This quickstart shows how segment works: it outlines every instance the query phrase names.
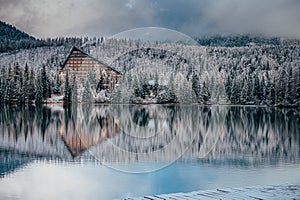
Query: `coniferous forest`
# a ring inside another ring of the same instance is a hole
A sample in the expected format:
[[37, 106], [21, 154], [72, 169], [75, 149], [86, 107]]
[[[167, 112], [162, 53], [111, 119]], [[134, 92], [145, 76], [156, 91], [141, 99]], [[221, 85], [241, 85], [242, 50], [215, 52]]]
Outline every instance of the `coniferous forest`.
[[[1, 34], [0, 57], [0, 103], [38, 104], [55, 101], [60, 101], [66, 104], [77, 102], [146, 103], [189, 103], [222, 104], [263, 105], [290, 106], [300, 106], [300, 41], [295, 39], [267, 38], [259, 36], [216, 36], [195, 38], [199, 45], [188, 45], [177, 43], [151, 42], [111, 38], [68, 38], [36, 39], [1, 21], [0, 30]], [[119, 86], [111, 88], [103, 87], [103, 83], [109, 82], [100, 75], [91, 70], [86, 79], [81, 82], [76, 81], [76, 77], [67, 75], [66, 80], [61, 80], [59, 74], [60, 69], [72, 46], [77, 46], [95, 58], [104, 62], [122, 73], [122, 78]]]

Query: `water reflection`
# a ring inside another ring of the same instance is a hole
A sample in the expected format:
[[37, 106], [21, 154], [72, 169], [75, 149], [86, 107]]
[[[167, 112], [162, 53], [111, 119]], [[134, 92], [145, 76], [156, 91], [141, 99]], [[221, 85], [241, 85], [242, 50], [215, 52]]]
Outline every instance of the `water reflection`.
[[275, 164], [281, 161], [288, 162], [298, 162], [300, 149], [300, 112], [296, 109], [280, 109], [260, 107], [203, 106], [194, 105], [190, 106], [170, 105], [99, 105], [91, 106], [87, 105], [72, 107], [63, 107], [59, 105], [51, 105], [40, 108], [30, 107], [2, 106], [0, 112], [0, 175], [5, 174], [25, 165], [35, 159], [75, 161], [95, 159], [102, 163], [110, 164], [117, 163], [134, 163], [148, 161], [168, 164], [178, 159], [183, 160], [196, 160], [203, 162], [240, 165]]

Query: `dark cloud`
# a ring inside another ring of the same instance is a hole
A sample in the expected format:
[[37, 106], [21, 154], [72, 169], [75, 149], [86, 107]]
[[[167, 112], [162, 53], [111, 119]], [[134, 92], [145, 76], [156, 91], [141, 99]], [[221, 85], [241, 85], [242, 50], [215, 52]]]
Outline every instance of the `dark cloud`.
[[210, 33], [251, 33], [283, 36], [300, 37], [300, 0], [181, 0], [76, 0], [0, 0], [0, 18], [37, 37], [74, 36], [90, 36], [111, 35], [128, 29], [149, 26], [158, 26], [177, 30], [193, 36]]

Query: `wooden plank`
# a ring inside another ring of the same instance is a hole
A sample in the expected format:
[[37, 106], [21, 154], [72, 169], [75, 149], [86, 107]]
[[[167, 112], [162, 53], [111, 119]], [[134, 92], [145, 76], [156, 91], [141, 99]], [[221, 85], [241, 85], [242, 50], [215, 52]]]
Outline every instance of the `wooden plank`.
[[155, 196], [144, 196], [144, 199], [153, 200], [161, 200], [163, 199]]
[[218, 198], [205, 193], [198, 193], [198, 196], [202, 196], [212, 199], [218, 199]]
[[[175, 198], [168, 194], [162, 194], [158, 196], [161, 197], [162, 197], [167, 200], [175, 200], [173, 199], [177, 200]], [[157, 195], [156, 194], [156, 196], [157, 196]]]
[[170, 196], [176, 199], [177, 200], [177, 199], [180, 200], [187, 200], [187, 198], [181, 195], [184, 193], [174, 193], [172, 194], [167, 194]]
[[189, 193], [184, 194], [183, 192], [182, 194], [180, 195], [188, 200], [198, 200], [200, 199], [196, 197]]
[[284, 199], [291, 200], [300, 199], [300, 185], [284, 184], [286, 185], [279, 185], [259, 186], [243, 187], [237, 188], [221, 189], [211, 190], [197, 191], [186, 193], [163, 194], [151, 196], [147, 196], [138, 198], [127, 198], [124, 200], [183, 200], [197, 200], [201, 199], [206, 200], [219, 199], [246, 200], [255, 200], [253, 199], [260, 200], [258, 199], [267, 200], [277, 200]]

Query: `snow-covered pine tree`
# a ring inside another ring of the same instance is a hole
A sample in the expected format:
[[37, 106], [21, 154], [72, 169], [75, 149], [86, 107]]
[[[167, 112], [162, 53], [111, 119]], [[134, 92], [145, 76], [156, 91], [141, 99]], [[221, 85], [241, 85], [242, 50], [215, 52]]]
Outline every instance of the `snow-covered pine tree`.
[[13, 80], [9, 77], [12, 77], [12, 72], [11, 65], [9, 65], [8, 70], [6, 81], [7, 87], [5, 98], [5, 102], [7, 103], [11, 103], [13, 99], [13, 93], [14, 85]]
[[78, 89], [76, 77], [77, 76], [73, 75], [73, 80], [72, 89], [71, 96], [72, 94], [71, 99], [72, 104], [77, 104], [78, 102]]
[[41, 72], [41, 79], [43, 94], [43, 99], [45, 99], [51, 97], [51, 86], [50, 79], [48, 78], [45, 65], [43, 65]]
[[141, 97], [142, 95], [142, 89], [140, 85], [140, 82], [136, 74], [134, 77], [132, 88], [133, 88], [135, 97]]
[[254, 84], [253, 82], [254, 86], [253, 89], [253, 93], [255, 101], [256, 104], [260, 104], [261, 96], [261, 92], [262, 88], [260, 86], [260, 82], [258, 76], [258, 75], [256, 72], [253, 76]]
[[91, 103], [93, 102], [93, 98], [91, 88], [88, 77], [85, 82], [84, 88], [82, 96], [82, 102], [87, 103]]
[[29, 69], [27, 63], [25, 64], [24, 75], [23, 91], [22, 101], [26, 103], [30, 102], [29, 101], [29, 84], [30, 80], [29, 73]]
[[89, 79], [89, 83], [92, 89], [96, 90], [97, 85], [96, 74], [95, 70], [92, 68], [93, 69], [89, 69], [87, 77]]
[[167, 98], [167, 102], [177, 102], [177, 98], [175, 94], [174, 78], [174, 74], [172, 72], [171, 75], [170, 75], [167, 87], [168, 87]]
[[35, 83], [36, 87], [35, 102], [36, 105], [40, 106], [42, 104], [43, 100], [43, 88], [42, 77], [41, 73], [39, 73], [36, 80], [36, 85]]
[[203, 97], [203, 101], [205, 101], [202, 103], [208, 103], [210, 102], [211, 94], [211, 93], [206, 82], [204, 81], [202, 84], [201, 96]]
[[154, 95], [157, 96], [158, 92], [159, 83], [159, 79], [157, 71], [155, 73], [155, 78], [154, 76], [155, 81], [153, 89]]
[[71, 89], [69, 81], [69, 72], [67, 71], [66, 73], [64, 85], [64, 95], [63, 100], [64, 104], [69, 104], [71, 101], [71, 93], [70, 91]]
[[241, 98], [240, 100], [241, 104], [247, 104], [248, 102], [248, 94], [249, 88], [248, 81], [245, 76], [242, 80], [242, 85], [241, 94]]
[[293, 105], [295, 102], [296, 97], [295, 93], [296, 89], [295, 85], [296, 81], [294, 78], [294, 74], [293, 69], [291, 66], [289, 66], [288, 71], [287, 77], [288, 75], [286, 86], [286, 96], [285, 94], [286, 101], [289, 105]]
[[35, 73], [33, 68], [31, 68], [30, 72], [28, 90], [29, 91], [28, 96], [29, 101], [31, 102], [35, 99], [36, 93], [36, 80]]
[[227, 100], [230, 101], [231, 99], [231, 91], [232, 79], [231, 79], [232, 77], [230, 73], [226, 76], [225, 83], [224, 82], [225, 86], [225, 89], [227, 97]]
[[294, 76], [295, 84], [295, 92], [296, 90], [295, 99], [295, 105], [300, 106], [300, 69], [298, 68], [296, 69], [295, 70]]
[[276, 101], [276, 80], [274, 76], [272, 83], [271, 81], [269, 96], [269, 100], [271, 105], [275, 105]]
[[285, 91], [286, 87], [285, 89], [285, 71], [283, 70], [281, 70], [277, 76], [275, 88], [276, 93], [276, 97], [275, 104], [278, 105], [284, 105]]
[[109, 91], [110, 87], [110, 83], [111, 75], [108, 73], [107, 75], [105, 85], [106, 83], [106, 89], [108, 89]]
[[241, 90], [240, 89], [239, 81], [237, 77], [236, 76], [233, 80], [233, 83], [231, 85], [231, 103], [238, 104], [240, 99]]
[[192, 80], [192, 89], [196, 97], [197, 101], [199, 100], [200, 88], [199, 78], [197, 74], [195, 73], [193, 73]]
[[17, 100], [19, 104], [22, 103], [24, 103], [25, 99], [24, 101], [24, 87], [23, 83], [24, 85], [23, 80], [23, 71], [20, 67], [19, 75], [18, 73], [19, 76], [17, 86], [18, 84], [17, 89]]
[[[20, 67], [18, 62], [14, 64], [13, 77], [12, 81], [10, 81], [11, 85], [10, 83], [10, 90], [11, 88], [10, 94], [11, 96], [10, 103], [13, 102], [19, 101], [19, 98], [21, 89], [20, 86], [21, 88], [20, 80], [21, 74], [20, 76], [21, 71]], [[9, 77], [11, 77], [10, 75]]]
[[54, 77], [54, 83], [53, 90], [53, 94], [61, 94], [61, 81], [59, 75], [59, 71], [57, 67], [56, 73]]
[[104, 78], [102, 73], [100, 71], [99, 80], [97, 86], [97, 90], [96, 90], [98, 94], [101, 90], [104, 90], [105, 89], [104, 84]]
[[122, 96], [121, 89], [122, 88], [118, 87], [116, 88], [112, 91], [111, 98], [111, 102], [115, 104], [122, 103], [126, 103], [124, 102], [123, 102], [123, 98]]
[[6, 90], [6, 73], [5, 68], [4, 66], [1, 70], [0, 75], [0, 103], [4, 103], [5, 94]]
[[271, 90], [271, 80], [269, 74], [269, 72], [266, 72], [265, 88], [265, 102], [267, 105], [271, 105], [271, 100], [270, 96]]

